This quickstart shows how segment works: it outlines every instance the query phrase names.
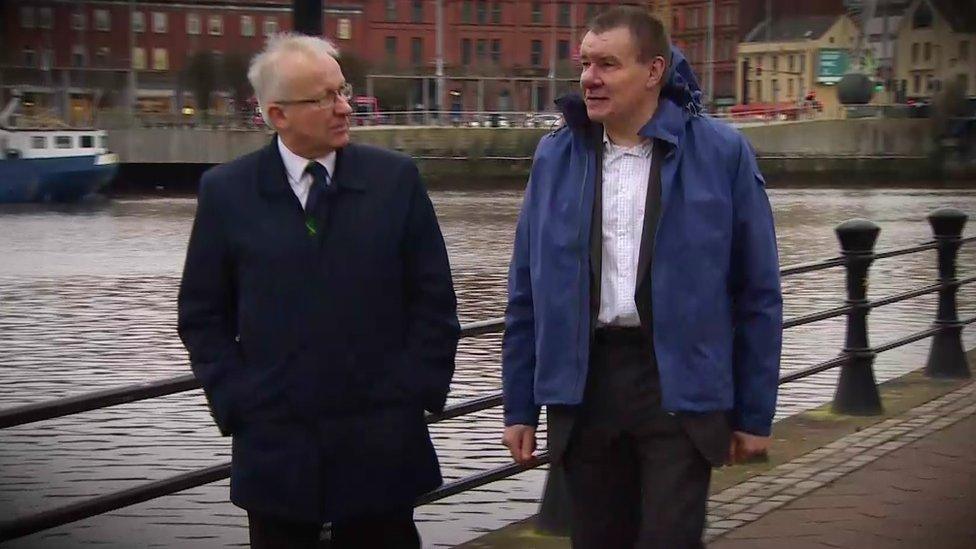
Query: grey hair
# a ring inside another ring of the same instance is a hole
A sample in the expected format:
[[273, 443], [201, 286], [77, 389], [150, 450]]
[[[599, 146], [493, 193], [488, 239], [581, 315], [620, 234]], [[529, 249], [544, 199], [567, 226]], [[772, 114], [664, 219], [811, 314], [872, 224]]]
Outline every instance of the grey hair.
[[264, 121], [270, 127], [274, 127], [267, 114], [267, 104], [273, 101], [282, 99], [281, 94], [285, 92], [286, 78], [278, 69], [281, 60], [285, 55], [298, 54], [303, 55], [311, 59], [320, 59], [326, 57], [338, 58], [339, 53], [336, 47], [327, 39], [288, 32], [290, 33], [276, 33], [270, 37], [264, 49], [251, 60], [247, 76], [254, 90]]

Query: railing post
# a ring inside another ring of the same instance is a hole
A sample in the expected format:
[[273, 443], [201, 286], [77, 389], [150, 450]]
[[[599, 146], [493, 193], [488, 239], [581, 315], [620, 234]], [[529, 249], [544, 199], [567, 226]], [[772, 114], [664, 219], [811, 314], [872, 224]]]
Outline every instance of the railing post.
[[843, 352], [847, 359], [842, 367], [832, 406], [834, 412], [852, 415], [874, 415], [882, 413], [882, 407], [873, 369], [875, 353], [868, 344], [867, 316], [869, 311], [866, 298], [869, 268], [874, 259], [873, 248], [881, 228], [872, 222], [862, 219], [851, 219], [837, 226], [835, 230], [841, 246], [846, 268], [847, 294], [846, 304], [855, 308], [847, 316], [846, 340]]
[[563, 468], [560, 463], [551, 463], [547, 476], [543, 496], [536, 523], [537, 529], [546, 534], [565, 537], [570, 535], [570, 521], [569, 497]]
[[931, 213], [928, 218], [937, 243], [939, 282], [950, 286], [940, 289], [937, 315], [935, 325], [942, 328], [933, 338], [925, 370], [926, 376], [938, 378], [970, 378], [971, 374], [961, 339], [963, 324], [958, 320], [956, 295], [960, 286], [952, 284], [956, 282], [956, 265], [957, 253], [961, 245], [961, 234], [968, 217], [964, 212], [953, 208], [942, 208]]

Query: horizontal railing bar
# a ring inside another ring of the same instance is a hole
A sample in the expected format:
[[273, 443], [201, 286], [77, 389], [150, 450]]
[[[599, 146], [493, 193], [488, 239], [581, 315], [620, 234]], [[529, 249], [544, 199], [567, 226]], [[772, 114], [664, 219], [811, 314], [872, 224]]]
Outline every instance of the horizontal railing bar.
[[504, 329], [504, 317], [497, 317], [495, 318], [473, 322], [462, 325], [461, 330], [461, 338], [472, 337], [485, 334], [498, 332]]
[[419, 497], [415, 502], [415, 506], [419, 506], [434, 502], [471, 489], [477, 488], [495, 481], [510, 477], [530, 469], [535, 468], [550, 462], [548, 452], [542, 452], [531, 462], [525, 465], [514, 463], [470, 476], [444, 485], [430, 492]]
[[941, 326], [936, 326], [916, 333], [909, 336], [880, 345], [873, 348], [876, 353], [881, 353], [887, 351], [925, 339], [936, 334], [945, 328]]
[[[0, 429], [61, 417], [74, 414], [178, 393], [200, 388], [200, 384], [191, 373], [182, 376], [113, 388], [42, 402], [0, 410]], [[495, 318], [464, 324], [461, 328], [461, 337], [466, 338], [499, 331], [504, 328], [504, 318]]]
[[0, 542], [6, 541], [87, 518], [160, 497], [227, 478], [230, 474], [230, 463], [218, 465], [141, 485], [41, 512], [21, 518], [0, 522]]
[[813, 366], [792, 372], [780, 377], [779, 384], [781, 385], [807, 377], [833, 368], [842, 364], [848, 360], [846, 356], [841, 355], [832, 359], [825, 361]]
[[[784, 277], [799, 274], [823, 270], [844, 265], [845, 261], [844, 257], [836, 257], [807, 263], [785, 266], [780, 269], [780, 276]], [[938, 249], [938, 241], [930, 241], [918, 245], [904, 248], [885, 250], [874, 253], [873, 260], [883, 259], [930, 250]], [[967, 243], [976, 241], [976, 236], [965, 237], [960, 239], [960, 243]]]
[[808, 263], [798, 264], [784, 267], [780, 269], [780, 276], [783, 277], [804, 273], [813, 272], [844, 265], [845, 261], [843, 257], [836, 257], [823, 260], [820, 260]]
[[201, 387], [199, 382], [192, 373], [172, 378], [107, 389], [98, 391], [0, 410], [0, 428], [5, 428], [64, 416], [73, 414], [192, 390]]
[[876, 260], [883, 259], [925, 251], [936, 249], [939, 244], [935, 241], [931, 241], [916, 246], [905, 248], [888, 250], [875, 253], [873, 258]]
[[446, 407], [442, 412], [437, 413], [427, 414], [425, 418], [427, 424], [431, 424], [501, 405], [503, 401], [503, 396], [501, 392], [469, 400], [456, 405]]
[[783, 322], [783, 329], [787, 329], [803, 325], [821, 321], [832, 318], [845, 315], [857, 308], [851, 305], [841, 307], [827, 310], [787, 320]]

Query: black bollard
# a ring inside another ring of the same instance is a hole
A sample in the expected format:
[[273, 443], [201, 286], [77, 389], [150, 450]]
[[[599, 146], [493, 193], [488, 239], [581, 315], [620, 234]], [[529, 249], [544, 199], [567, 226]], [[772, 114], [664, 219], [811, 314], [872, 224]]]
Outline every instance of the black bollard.
[[928, 216], [937, 243], [939, 282], [950, 286], [940, 289], [937, 316], [935, 326], [943, 328], [933, 338], [925, 370], [927, 376], [937, 378], [970, 378], [971, 374], [961, 339], [963, 324], [958, 320], [956, 296], [959, 288], [956, 276], [956, 265], [957, 253], [961, 245], [961, 234], [968, 217], [964, 212], [953, 208], [941, 208]]
[[539, 531], [548, 535], [561, 536], [566, 537], [570, 535], [570, 518], [569, 499], [564, 472], [561, 464], [555, 463], [550, 465], [550, 469], [547, 475], [544, 492], [537, 519], [536, 526]]
[[875, 353], [868, 344], [867, 318], [868, 312], [866, 295], [868, 282], [868, 270], [874, 259], [873, 248], [881, 228], [872, 222], [862, 219], [851, 219], [837, 226], [835, 231], [840, 242], [846, 267], [847, 291], [846, 304], [855, 308], [848, 313], [845, 345], [843, 352], [847, 359], [842, 367], [832, 406], [833, 412], [854, 415], [877, 415], [883, 411], [873, 369]]

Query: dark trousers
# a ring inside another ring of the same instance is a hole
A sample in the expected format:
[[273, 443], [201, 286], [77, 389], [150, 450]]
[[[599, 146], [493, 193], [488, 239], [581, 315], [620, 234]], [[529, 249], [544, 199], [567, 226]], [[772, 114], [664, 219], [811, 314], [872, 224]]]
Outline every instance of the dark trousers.
[[703, 547], [701, 539], [704, 526], [711, 466], [688, 434], [679, 417], [662, 411], [659, 379], [650, 342], [637, 330], [599, 332], [594, 345], [583, 405], [577, 407], [563, 461], [572, 509], [572, 542], [575, 549], [645, 548], [678, 549]]
[[379, 515], [359, 517], [335, 522], [331, 524], [331, 542], [320, 542], [321, 524], [288, 521], [280, 518], [248, 513], [249, 523], [250, 544], [253, 549], [324, 549], [421, 549], [420, 539], [413, 518], [413, 508]]

